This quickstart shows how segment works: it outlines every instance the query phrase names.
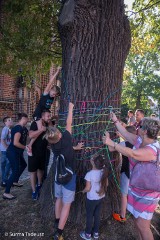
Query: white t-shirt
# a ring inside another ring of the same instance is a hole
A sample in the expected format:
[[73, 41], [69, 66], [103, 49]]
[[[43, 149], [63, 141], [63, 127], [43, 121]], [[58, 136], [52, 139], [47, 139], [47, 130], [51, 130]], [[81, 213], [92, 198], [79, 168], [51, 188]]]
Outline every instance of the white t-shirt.
[[104, 194], [100, 196], [97, 192], [99, 192], [100, 188], [100, 183], [103, 172], [103, 170], [92, 170], [90, 171], [86, 174], [85, 179], [86, 180], [90, 182], [91, 182], [91, 189], [88, 193], [87, 191], [87, 199], [92, 200], [98, 200], [105, 197], [105, 194]]

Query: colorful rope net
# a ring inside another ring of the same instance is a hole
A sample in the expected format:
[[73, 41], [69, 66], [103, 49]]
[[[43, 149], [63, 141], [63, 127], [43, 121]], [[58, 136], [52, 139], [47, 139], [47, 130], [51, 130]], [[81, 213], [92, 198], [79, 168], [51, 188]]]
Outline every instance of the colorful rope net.
[[[115, 94], [110, 94], [103, 102], [101, 101], [87, 100], [89, 101], [78, 101], [75, 103], [75, 107], [73, 115], [73, 145], [75, 145], [79, 142], [84, 142], [84, 149], [76, 153], [77, 167], [77, 174], [79, 178], [84, 178], [85, 174], [90, 167], [89, 161], [94, 154], [97, 153], [101, 154], [105, 156], [108, 162], [107, 163], [111, 171], [110, 176], [111, 177], [113, 176], [118, 186], [119, 186], [113, 165], [114, 159], [111, 159], [108, 149], [103, 145], [102, 138], [103, 135], [106, 130], [110, 132], [111, 136], [114, 141], [119, 141], [115, 133], [115, 129], [109, 118], [110, 112], [113, 111], [119, 116], [121, 108], [110, 106], [106, 106], [108, 102], [107, 100]], [[59, 127], [63, 132], [65, 129], [65, 125], [68, 112], [59, 112]], [[62, 104], [67, 107], [68, 101], [62, 99]], [[109, 102], [112, 103], [111, 99]], [[113, 105], [115, 100], [113, 100]]]

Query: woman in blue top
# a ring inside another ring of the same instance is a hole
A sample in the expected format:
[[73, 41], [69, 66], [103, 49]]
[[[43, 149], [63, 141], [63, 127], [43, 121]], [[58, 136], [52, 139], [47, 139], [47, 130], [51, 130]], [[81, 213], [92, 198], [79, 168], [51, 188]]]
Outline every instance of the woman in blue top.
[[18, 116], [18, 124], [14, 127], [12, 128], [11, 133], [11, 142], [8, 148], [7, 149], [7, 156], [11, 166], [12, 172], [12, 173], [6, 184], [6, 187], [5, 191], [3, 195], [3, 199], [11, 200], [17, 198], [11, 194], [10, 195], [10, 190], [14, 182], [18, 183], [19, 178], [23, 172], [27, 165], [23, 156], [24, 149], [26, 148], [26, 144], [28, 133], [28, 131], [26, 127], [25, 127], [28, 121], [28, 117], [27, 114], [23, 113], [19, 113]]

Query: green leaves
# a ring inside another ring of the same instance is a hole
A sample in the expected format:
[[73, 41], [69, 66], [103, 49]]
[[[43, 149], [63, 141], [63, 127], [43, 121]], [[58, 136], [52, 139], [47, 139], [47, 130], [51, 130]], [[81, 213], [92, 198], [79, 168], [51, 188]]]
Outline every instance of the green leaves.
[[133, 7], [133, 11], [136, 13], [132, 15], [130, 20], [131, 24], [132, 34], [132, 46], [128, 57], [126, 63], [124, 74], [125, 87], [124, 87], [122, 95], [122, 104], [128, 104], [129, 108], [133, 109], [138, 108], [149, 109], [148, 98], [150, 96], [156, 100], [160, 101], [160, 63], [159, 47], [160, 41], [160, 34], [159, 36], [160, 29], [160, 25], [157, 24], [160, 20], [158, 16], [160, 15], [160, 2], [156, 1], [148, 1], [135, 0]]
[[49, 69], [52, 63], [60, 64], [61, 60], [61, 45], [58, 37], [57, 22], [57, 14], [59, 10], [60, 6], [56, 1], [46, 0], [27, 0], [29, 1], [21, 0], [9, 0], [5, 1], [2, 7], [3, 21], [1, 28], [1, 35], [0, 50], [1, 54], [0, 59], [0, 72], [9, 74], [16, 75], [18, 70], [22, 68], [22, 74], [27, 75], [34, 76], [38, 73], [46, 73]]

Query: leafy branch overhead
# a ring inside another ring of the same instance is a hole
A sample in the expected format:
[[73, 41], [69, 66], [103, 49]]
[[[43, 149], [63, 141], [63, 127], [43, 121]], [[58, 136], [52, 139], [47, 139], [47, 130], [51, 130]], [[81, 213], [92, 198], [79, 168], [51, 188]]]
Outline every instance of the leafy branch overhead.
[[[17, 73], [20, 69], [22, 75], [29, 76], [29, 81], [37, 74], [47, 73], [52, 63], [60, 65], [61, 61], [61, 44], [58, 32], [58, 15], [61, 8], [65, 1], [51, 0], [4, 0], [1, 1], [0, 46], [0, 74], [6, 74], [17, 75]], [[160, 69], [159, 65], [160, 39], [160, 0], [135, 0], [133, 4], [133, 9], [129, 12], [125, 11], [129, 16], [132, 33], [132, 46], [126, 64], [124, 74], [124, 79], [125, 85], [122, 96], [122, 103], [129, 103], [131, 108], [140, 107], [146, 107], [148, 96], [158, 99], [160, 94], [158, 84], [160, 80], [159, 73]]]
[[19, 69], [21, 69], [24, 75], [33, 75], [38, 72], [44, 73], [48, 71], [50, 67], [52, 62], [58, 65], [61, 61], [61, 46], [59, 37], [58, 33], [57, 22], [58, 17], [57, 16], [60, 6], [60, 5], [57, 1], [45, 0], [46, 1], [38, 0], [31, 0], [27, 1], [23, 0], [8, 0], [2, 2], [1, 22], [0, 31], [1, 38], [0, 45], [0, 72], [10, 74], [16, 74]]
[[145, 109], [150, 108], [148, 104], [148, 97], [150, 96], [159, 102], [160, 90], [159, 86], [160, 78], [160, 58], [159, 54], [160, 46], [160, 34], [159, 36], [160, 28], [160, 21], [159, 17], [160, 11], [160, 1], [145, 1], [136, 0], [133, 5], [133, 10], [135, 14], [130, 16], [130, 21], [132, 32], [132, 46], [128, 57], [126, 63], [124, 74], [124, 80], [125, 86], [123, 90], [122, 96], [122, 100], [123, 104], [127, 104], [131, 109], [139, 108], [143, 108]]

